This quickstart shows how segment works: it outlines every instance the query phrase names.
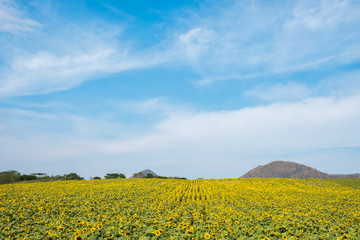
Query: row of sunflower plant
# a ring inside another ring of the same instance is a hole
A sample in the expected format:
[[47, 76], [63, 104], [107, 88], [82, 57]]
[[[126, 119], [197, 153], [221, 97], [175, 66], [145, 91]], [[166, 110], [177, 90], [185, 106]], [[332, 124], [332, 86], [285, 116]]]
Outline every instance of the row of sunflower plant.
[[333, 182], [320, 180], [270, 179], [229, 179], [195, 180], [163, 179], [111, 179], [107, 180], [71, 181], [0, 185], [0, 239], [113, 239], [262, 239], [360, 239], [360, 190], [340, 185]]

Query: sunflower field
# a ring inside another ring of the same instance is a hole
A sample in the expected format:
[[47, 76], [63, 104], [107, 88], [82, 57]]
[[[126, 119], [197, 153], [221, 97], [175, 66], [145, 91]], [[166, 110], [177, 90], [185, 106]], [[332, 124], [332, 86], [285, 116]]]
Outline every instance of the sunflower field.
[[360, 239], [360, 190], [324, 180], [264, 179], [231, 179], [197, 180], [162, 179], [111, 179], [105, 180], [63, 181], [0, 185], [0, 239], [174, 239]]

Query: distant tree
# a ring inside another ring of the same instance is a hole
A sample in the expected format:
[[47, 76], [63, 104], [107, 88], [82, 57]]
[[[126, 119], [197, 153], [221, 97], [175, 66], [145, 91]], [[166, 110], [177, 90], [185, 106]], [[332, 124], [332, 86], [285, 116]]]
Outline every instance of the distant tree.
[[149, 173], [144, 177], [147, 178], [153, 178], [154, 177], [153, 174]]
[[63, 180], [64, 179], [66, 175], [60, 176], [62, 175], [54, 175], [56, 176], [52, 176], [48, 177], [51, 179], [58, 180]]
[[133, 178], [143, 178], [144, 177], [142, 173], [140, 172], [136, 173], [134, 173], [132, 177]]
[[156, 176], [156, 178], [163, 179], [168, 179], [170, 177], [162, 176]]
[[126, 176], [122, 173], [107, 173], [105, 177], [104, 175], [105, 179], [111, 179], [122, 178], [126, 178]]
[[100, 179], [102, 178], [97, 176], [92, 178], [93, 180]]
[[8, 171], [0, 172], [0, 184], [4, 184], [9, 183], [20, 181], [20, 173], [14, 170], [10, 170]]
[[37, 176], [33, 175], [24, 175], [26, 174], [20, 176], [20, 178], [21, 181], [33, 180], [37, 179]]
[[79, 176], [77, 173], [68, 173], [70, 174], [65, 174], [64, 177], [65, 180], [83, 180], [84, 178]]

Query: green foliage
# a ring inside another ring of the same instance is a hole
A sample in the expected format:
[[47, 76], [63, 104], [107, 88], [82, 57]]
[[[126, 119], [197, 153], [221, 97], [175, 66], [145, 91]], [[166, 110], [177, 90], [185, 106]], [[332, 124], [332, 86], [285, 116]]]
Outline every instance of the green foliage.
[[147, 178], [153, 178], [154, 177], [153, 174], [149, 173], [144, 177]]
[[36, 176], [32, 175], [24, 175], [26, 174], [20, 176], [20, 181], [37, 180], [36, 179], [38, 178]]
[[18, 171], [13, 170], [9, 170], [9, 171], [0, 172], [0, 184], [4, 184], [17, 182], [22, 181], [36, 181], [43, 182], [59, 180], [83, 180], [84, 178], [79, 176], [77, 173], [73, 173], [73, 172], [68, 174], [52, 176], [47, 176], [39, 178], [37, 176], [33, 175], [20, 174]]
[[5, 184], [20, 181], [20, 173], [14, 170], [10, 170], [8, 171], [0, 172], [0, 184]]
[[122, 178], [126, 178], [126, 176], [122, 173], [107, 173], [105, 177], [104, 175], [105, 179], [111, 179]]
[[84, 178], [79, 176], [77, 173], [68, 173], [70, 174], [65, 174], [64, 177], [65, 180], [83, 180]]
[[143, 178], [144, 177], [142, 173], [140, 172], [136, 173], [134, 173], [132, 177], [133, 178]]
[[93, 177], [92, 180], [102, 179], [100, 178], [102, 177], [95, 176], [97, 177]]

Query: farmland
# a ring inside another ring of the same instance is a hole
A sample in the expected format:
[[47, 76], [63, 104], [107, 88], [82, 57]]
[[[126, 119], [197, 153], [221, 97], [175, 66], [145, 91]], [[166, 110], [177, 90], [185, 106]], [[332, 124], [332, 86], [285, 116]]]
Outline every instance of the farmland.
[[41, 182], [36, 183], [0, 185], [0, 239], [172, 239], [360, 239], [360, 190], [325, 180], [263, 179], [177, 180], [173, 179], [112, 179], [108, 180]]

